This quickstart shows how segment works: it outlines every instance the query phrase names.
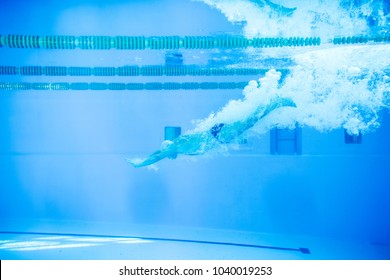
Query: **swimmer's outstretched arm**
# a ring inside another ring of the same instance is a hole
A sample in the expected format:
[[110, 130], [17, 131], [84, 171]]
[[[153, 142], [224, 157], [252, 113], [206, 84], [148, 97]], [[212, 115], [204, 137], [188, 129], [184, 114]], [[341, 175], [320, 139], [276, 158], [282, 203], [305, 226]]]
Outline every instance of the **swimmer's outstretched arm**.
[[137, 168], [146, 166], [151, 165], [169, 156], [163, 153], [163, 152], [159, 150], [152, 154], [147, 158], [143, 159], [127, 159], [127, 161], [135, 167]]
[[192, 134], [185, 134], [180, 136], [172, 141], [167, 145], [144, 159], [128, 159], [126, 160], [135, 167], [142, 167], [151, 165], [165, 158], [176, 158], [177, 154], [196, 155], [202, 154], [204, 153], [212, 148], [217, 140], [221, 143], [228, 143], [256, 124], [260, 120], [276, 109], [282, 107], [296, 107], [295, 103], [292, 100], [284, 98], [274, 98], [267, 106], [258, 108], [254, 114], [246, 120], [242, 120], [229, 124], [218, 124], [209, 131], [206, 131], [202, 133]]
[[200, 152], [202, 144], [205, 136], [201, 133], [199, 134], [185, 134], [178, 137], [172, 141], [163, 141], [166, 142], [170, 142], [165, 145], [159, 150], [155, 152], [148, 157], [144, 159], [128, 159], [126, 160], [136, 168], [151, 165], [163, 159], [168, 158], [172, 159], [177, 157], [178, 154], [197, 155], [204, 153]]

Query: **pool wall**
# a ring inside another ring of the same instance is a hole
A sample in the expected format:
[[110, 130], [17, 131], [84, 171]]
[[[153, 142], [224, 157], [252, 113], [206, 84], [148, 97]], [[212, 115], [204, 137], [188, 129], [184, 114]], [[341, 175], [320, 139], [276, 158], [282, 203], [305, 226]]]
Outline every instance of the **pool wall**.
[[[186, 227], [261, 232], [290, 235], [306, 235], [363, 240], [367, 242], [386, 244], [390, 242], [390, 223], [386, 216], [390, 211], [389, 195], [390, 119], [388, 112], [382, 112], [382, 126], [375, 132], [364, 135], [362, 144], [344, 144], [344, 130], [321, 133], [305, 126], [302, 131], [302, 155], [270, 155], [270, 133], [258, 139], [248, 139], [249, 143], [226, 155], [203, 156], [198, 158], [184, 157], [159, 163], [158, 170], [135, 169], [126, 162], [125, 157], [144, 156], [158, 149], [164, 137], [164, 126], [181, 126], [183, 131], [193, 128], [192, 120], [201, 119], [218, 110], [231, 99], [241, 98], [241, 90], [203, 91], [70, 92], [30, 92], [2, 91], [0, 97], [0, 231], [14, 231], [45, 230], [43, 225], [48, 221], [65, 224], [73, 221], [89, 223], [108, 222], [119, 225], [128, 224], [167, 225]], [[5, 3], [0, 15], [0, 30], [2, 34], [143, 35], [202, 35], [220, 31], [235, 32], [240, 28], [232, 25], [218, 12], [201, 3], [181, 1], [135, 1], [125, 5], [115, 1], [109, 6], [95, 1], [55, 3], [21, 1], [21, 5]], [[27, 50], [2, 48], [0, 52], [2, 64], [11, 65], [120, 66], [137, 64], [164, 64], [164, 52], [140, 51]], [[259, 78], [255, 77], [175, 77], [169, 81], [239, 81]], [[96, 77], [63, 77], [61, 81], [96, 81]], [[166, 77], [151, 78], [139, 77], [136, 82], [165, 81]], [[184, 55], [185, 63], [199, 62], [190, 51]], [[41, 77], [12, 77], [16, 81], [40, 81]], [[199, 19], [187, 20], [190, 13], [200, 15]], [[107, 229], [94, 228], [94, 233], [108, 233]], [[101, 77], [98, 81], [109, 82], [111, 77]], [[122, 82], [130, 81], [128, 76], [116, 79]], [[42, 77], [50, 81], [58, 79], [54, 77]], [[110, 233], [117, 234], [115, 226]]]

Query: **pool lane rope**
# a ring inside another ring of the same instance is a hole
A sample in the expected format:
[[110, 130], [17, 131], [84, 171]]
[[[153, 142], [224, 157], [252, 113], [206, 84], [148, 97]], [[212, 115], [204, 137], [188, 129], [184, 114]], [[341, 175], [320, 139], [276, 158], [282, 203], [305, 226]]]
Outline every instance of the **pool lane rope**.
[[0, 83], [0, 90], [7, 91], [39, 90], [54, 91], [58, 91], [77, 90], [82, 91], [91, 90], [95, 91], [108, 90], [120, 91], [149, 90], [223, 90], [244, 89], [248, 82], [243, 82], [195, 82], [173, 83], [175, 82], [159, 83], [155, 82], [149, 83], [76, 83], [35, 83], [19, 82], [15, 83], [9, 82], [4, 82]]
[[[19, 48], [48, 49], [69, 49], [102, 50], [114, 49], [123, 50], [142, 50], [146, 49], [157, 50], [192, 49], [215, 49], [250, 48], [248, 47], [259, 48], [295, 47], [312, 46], [317, 46], [321, 45], [321, 37], [299, 37], [247, 38], [240, 36], [152, 36], [150, 37], [138, 36], [51, 36], [15, 35], [0, 35], [0, 47]], [[371, 42], [377, 43], [386, 42], [390, 42], [390, 35], [367, 36], [363, 35], [361, 36], [345, 36], [331, 38], [328, 42], [335, 45], [352, 44], [359, 44]]]
[[117, 36], [113, 37], [107, 36], [42, 36], [20, 35], [0, 35], [0, 47], [19, 48], [50, 49], [68, 49], [101, 50], [115, 49], [122, 50], [142, 50], [146, 49], [157, 50], [190, 49], [214, 49], [249, 48], [247, 47], [260, 48], [293, 47], [306, 46], [317, 46], [321, 44], [321, 39], [318, 37], [293, 37], [285, 38], [281, 37], [271, 38], [257, 38], [249, 39], [244, 37], [234, 36], [186, 36], [182, 37], [176, 36], [154, 36], [150, 37], [138, 36]]
[[[0, 75], [5, 75], [9, 76], [13, 75], [32, 76], [228, 76], [263, 75], [271, 69], [257, 68], [213, 68], [201, 67], [194, 65], [173, 66], [155, 65], [148, 65], [146, 66], [135, 66], [113, 67], [74, 67], [52, 66], [0, 66]], [[289, 70], [285, 68], [275, 69], [283, 74], [287, 74]]]
[[362, 44], [370, 42], [378, 43], [385, 42], [390, 42], [390, 35], [382, 35], [378, 36], [356, 36], [340, 37], [336, 37], [332, 39], [332, 43], [335, 45], [354, 44]]

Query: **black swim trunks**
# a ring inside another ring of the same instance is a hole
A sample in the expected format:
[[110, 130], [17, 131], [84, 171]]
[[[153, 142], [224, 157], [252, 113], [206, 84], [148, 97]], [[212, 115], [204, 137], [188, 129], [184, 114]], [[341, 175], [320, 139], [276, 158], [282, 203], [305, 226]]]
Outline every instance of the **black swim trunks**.
[[214, 125], [210, 130], [211, 133], [219, 142], [218, 135], [224, 125], [224, 123], [221, 123]]

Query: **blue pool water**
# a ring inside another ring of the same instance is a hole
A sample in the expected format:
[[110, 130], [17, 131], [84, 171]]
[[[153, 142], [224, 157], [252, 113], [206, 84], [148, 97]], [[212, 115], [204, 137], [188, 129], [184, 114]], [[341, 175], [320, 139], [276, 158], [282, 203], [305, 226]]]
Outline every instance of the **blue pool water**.
[[[385, 1], [265, 1], [251, 0], [43, 1], [19, 1], [1, 1], [0, 23], [0, 259], [390, 259], [390, 178], [389, 173], [390, 151], [390, 61], [389, 4]], [[159, 155], [178, 144], [178, 139], [184, 139], [177, 149], [142, 167], [133, 167], [130, 163], [140, 163], [155, 153]], [[139, 36], [131, 42], [135, 49], [123, 43], [127, 36]]]

